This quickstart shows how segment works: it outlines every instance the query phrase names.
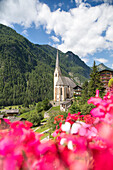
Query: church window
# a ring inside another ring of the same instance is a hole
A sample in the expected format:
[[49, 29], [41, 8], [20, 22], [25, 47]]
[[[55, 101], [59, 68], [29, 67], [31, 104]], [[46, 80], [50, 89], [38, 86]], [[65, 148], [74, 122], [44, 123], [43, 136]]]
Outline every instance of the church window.
[[62, 88], [60, 88], [60, 93], [62, 96]]
[[55, 77], [57, 77], [57, 73], [56, 72]]

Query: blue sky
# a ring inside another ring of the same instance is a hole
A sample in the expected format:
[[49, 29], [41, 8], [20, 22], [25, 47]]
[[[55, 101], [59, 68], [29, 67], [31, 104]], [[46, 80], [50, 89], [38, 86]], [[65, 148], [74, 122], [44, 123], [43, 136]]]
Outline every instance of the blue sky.
[[32, 42], [36, 44], [48, 44], [55, 47], [64, 52], [71, 51], [79, 56], [87, 65], [92, 66], [95, 59], [96, 64], [103, 63], [107, 66], [113, 68], [113, 0], [0, 0], [0, 23], [11, 27], [19, 33], [24, 36]]

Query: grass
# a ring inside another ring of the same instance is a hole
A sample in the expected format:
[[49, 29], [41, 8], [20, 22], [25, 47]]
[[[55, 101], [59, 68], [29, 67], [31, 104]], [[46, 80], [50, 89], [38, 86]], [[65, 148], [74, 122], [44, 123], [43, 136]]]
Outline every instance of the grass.
[[5, 106], [4, 108], [0, 109], [0, 111], [4, 110], [7, 109], [5, 110], [14, 109], [20, 109], [18, 108], [23, 106], [19, 105], [15, 105], [13, 106]]
[[[39, 129], [38, 128], [35, 132], [41, 133], [50, 128], [46, 125], [41, 126]], [[51, 133], [54, 132], [50, 130], [47, 132], [45, 132], [41, 138], [41, 140], [45, 138], [50, 135], [50, 131]]]
[[[50, 131], [49, 130], [46, 134], [45, 132], [41, 138], [41, 140], [45, 138], [50, 135]], [[51, 131], [51, 135], [53, 132], [54, 131]]]
[[47, 125], [44, 125], [42, 126], [38, 129], [34, 132], [36, 132], [41, 133], [46, 130], [49, 129]]
[[27, 113], [24, 113], [17, 117], [26, 118], [27, 118], [27, 116], [29, 113], [30, 112], [25, 112]]
[[49, 112], [49, 113], [60, 112], [60, 106], [55, 106], [57, 107], [52, 107], [50, 111]]
[[45, 118], [41, 120], [41, 123], [47, 122], [47, 118]]
[[48, 135], [49, 137], [49, 133], [45, 133], [41, 138], [41, 140], [47, 137]]

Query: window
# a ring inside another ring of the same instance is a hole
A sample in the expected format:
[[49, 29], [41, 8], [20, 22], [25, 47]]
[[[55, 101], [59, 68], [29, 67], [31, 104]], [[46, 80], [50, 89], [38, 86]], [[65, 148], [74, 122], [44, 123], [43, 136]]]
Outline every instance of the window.
[[60, 88], [60, 93], [62, 96], [62, 88]]

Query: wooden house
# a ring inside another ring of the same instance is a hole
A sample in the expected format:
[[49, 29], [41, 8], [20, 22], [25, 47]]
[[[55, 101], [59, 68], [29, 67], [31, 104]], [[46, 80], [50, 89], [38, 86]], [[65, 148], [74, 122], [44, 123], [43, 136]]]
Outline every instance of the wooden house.
[[81, 85], [76, 85], [74, 88], [74, 97], [81, 97], [82, 89]]

